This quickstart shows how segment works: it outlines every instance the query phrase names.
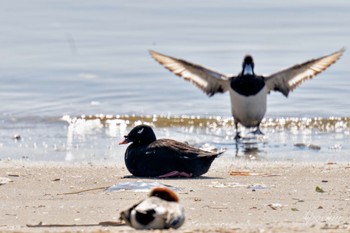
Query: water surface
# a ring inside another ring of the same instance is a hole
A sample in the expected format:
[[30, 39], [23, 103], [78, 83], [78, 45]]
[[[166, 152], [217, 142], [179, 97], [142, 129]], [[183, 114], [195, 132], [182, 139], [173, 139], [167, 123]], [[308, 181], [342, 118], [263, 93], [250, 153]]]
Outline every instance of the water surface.
[[[349, 123], [350, 111], [348, 86], [349, 88], [350, 59], [347, 53], [324, 73], [305, 83], [286, 98], [279, 93], [272, 93], [269, 97], [266, 119], [263, 126], [266, 137], [236, 145], [232, 138], [234, 131], [231, 123], [229, 94], [218, 94], [210, 99], [194, 86], [171, 74], [150, 58], [147, 50], [151, 49], [207, 66], [224, 73], [239, 73], [243, 56], [248, 52], [254, 55], [257, 73], [268, 74], [297, 63], [333, 52], [348, 44], [350, 40], [350, 16], [350, 3], [343, 1], [269, 1], [265, 2], [255, 1], [176, 1], [172, 2], [156, 1], [52, 1], [36, 0], [31, 1], [10, 1], [3, 4], [0, 16], [0, 104], [0, 158], [54, 161], [77, 161], [108, 160], [121, 162], [125, 147], [117, 146], [117, 142], [134, 124], [145, 121], [154, 124], [159, 137], [169, 137], [198, 146], [224, 147], [228, 149], [226, 156], [231, 159], [242, 158], [267, 160], [326, 161], [330, 160], [349, 161]], [[101, 116], [93, 119], [79, 121], [82, 115]], [[103, 119], [106, 115], [117, 121], [106, 125]], [[202, 124], [191, 124], [187, 118], [199, 119]], [[282, 122], [286, 119], [294, 119], [290, 125], [269, 122]], [[156, 122], [141, 116], [157, 116]], [[213, 123], [211, 119], [219, 119], [227, 124]], [[170, 119], [159, 123], [161, 115]], [[180, 119], [188, 123], [173, 124]], [[311, 123], [314, 119], [322, 119], [315, 124]], [[13, 135], [20, 135], [19, 139], [13, 139]]]

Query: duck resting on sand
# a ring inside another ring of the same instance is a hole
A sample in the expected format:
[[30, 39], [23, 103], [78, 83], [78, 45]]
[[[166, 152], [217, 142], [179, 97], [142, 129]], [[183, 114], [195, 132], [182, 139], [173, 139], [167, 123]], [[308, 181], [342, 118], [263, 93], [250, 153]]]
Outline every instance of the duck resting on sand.
[[267, 95], [272, 91], [280, 91], [284, 96], [288, 97], [289, 92], [297, 88], [300, 84], [325, 70], [339, 59], [345, 51], [345, 47], [340, 50], [328, 55], [314, 59], [308, 61], [277, 72], [270, 75], [264, 76], [255, 74], [254, 70], [255, 64], [251, 55], [246, 55], [243, 61], [242, 70], [238, 75], [232, 76], [223, 74], [197, 64], [191, 63], [185, 60], [172, 57], [154, 51], [150, 51], [151, 56], [159, 63], [167, 69], [177, 75], [194, 84], [210, 97], [217, 93], [229, 92], [231, 99], [231, 109], [236, 130], [235, 140], [240, 139], [240, 134], [238, 130], [238, 123], [248, 128], [256, 127], [255, 134], [263, 134], [260, 129], [260, 124], [266, 112]]
[[146, 125], [139, 125], [132, 129], [122, 142], [118, 144], [126, 144], [131, 143], [126, 150], [124, 159], [127, 168], [134, 176], [145, 177], [156, 177], [160, 178], [181, 177], [197, 177], [206, 173], [209, 169], [212, 163], [223, 151], [217, 152], [212, 152], [206, 151], [192, 147], [187, 144], [170, 139], [159, 139], [157, 140], [154, 132], [150, 126]]

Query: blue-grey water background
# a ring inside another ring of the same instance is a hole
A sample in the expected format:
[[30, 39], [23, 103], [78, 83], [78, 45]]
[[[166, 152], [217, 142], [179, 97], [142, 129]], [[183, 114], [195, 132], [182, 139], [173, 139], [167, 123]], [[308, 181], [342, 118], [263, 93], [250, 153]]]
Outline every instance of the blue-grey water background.
[[[342, 58], [325, 72], [306, 82], [286, 98], [279, 93], [269, 94], [266, 121], [263, 125], [264, 138], [238, 145], [233, 140], [234, 130], [232, 125], [220, 124], [202, 124], [198, 126], [187, 123], [173, 126], [172, 122], [177, 119], [197, 118], [203, 123], [210, 117], [224, 123], [231, 119], [229, 96], [218, 94], [210, 99], [194, 86], [173, 75], [154, 61], [148, 54], [149, 49], [205, 65], [221, 72], [236, 74], [240, 71], [243, 56], [248, 53], [254, 55], [256, 74], [268, 74], [306, 60], [328, 54], [350, 44], [350, 1], [221, 1], [140, 1], [75, 0], [50, 1], [42, 0], [3, 2], [0, 13], [0, 159], [44, 161], [106, 161], [122, 162], [125, 146], [118, 146], [118, 142], [135, 122], [127, 120], [114, 120], [119, 116], [165, 116], [168, 120], [161, 126], [157, 126], [156, 117], [152, 120], [158, 137], [169, 137], [198, 146], [226, 148], [225, 159], [237, 159], [311, 161], [350, 161], [349, 133], [350, 101], [349, 87], [350, 59], [347, 51]], [[79, 118], [83, 115], [109, 116], [113, 121], [85, 120]], [[313, 125], [307, 125], [311, 119], [324, 119]], [[291, 126], [282, 126], [285, 119], [294, 122]]]

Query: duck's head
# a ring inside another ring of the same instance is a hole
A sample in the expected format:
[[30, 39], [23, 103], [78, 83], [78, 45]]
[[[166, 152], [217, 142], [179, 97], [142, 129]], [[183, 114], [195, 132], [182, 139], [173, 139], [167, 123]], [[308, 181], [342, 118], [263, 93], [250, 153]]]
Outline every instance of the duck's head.
[[254, 75], [254, 64], [253, 57], [250, 55], [246, 55], [243, 61], [242, 68], [243, 69], [242, 72], [243, 75]]
[[167, 201], [174, 202], [179, 202], [179, 198], [177, 196], [173, 191], [168, 188], [164, 187], [156, 187], [151, 191], [149, 195], [150, 197], [154, 196]]
[[150, 126], [146, 125], [138, 125], [131, 130], [128, 135], [124, 136], [124, 140], [119, 143], [120, 144], [126, 144], [134, 142], [136, 143], [145, 144], [150, 143], [156, 140], [156, 137], [154, 132]]

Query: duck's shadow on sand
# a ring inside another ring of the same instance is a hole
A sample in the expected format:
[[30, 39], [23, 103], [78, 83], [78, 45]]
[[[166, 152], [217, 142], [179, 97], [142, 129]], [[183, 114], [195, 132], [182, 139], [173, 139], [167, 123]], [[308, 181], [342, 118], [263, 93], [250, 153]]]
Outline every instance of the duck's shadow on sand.
[[156, 181], [173, 180], [207, 180], [224, 179], [221, 177], [216, 177], [206, 176], [192, 177], [186, 178], [188, 177], [176, 177], [166, 178], [148, 177], [141, 177], [130, 175], [125, 175], [127, 176], [123, 176], [122, 179], [126, 179], [141, 180], [139, 179], [146, 180]]

